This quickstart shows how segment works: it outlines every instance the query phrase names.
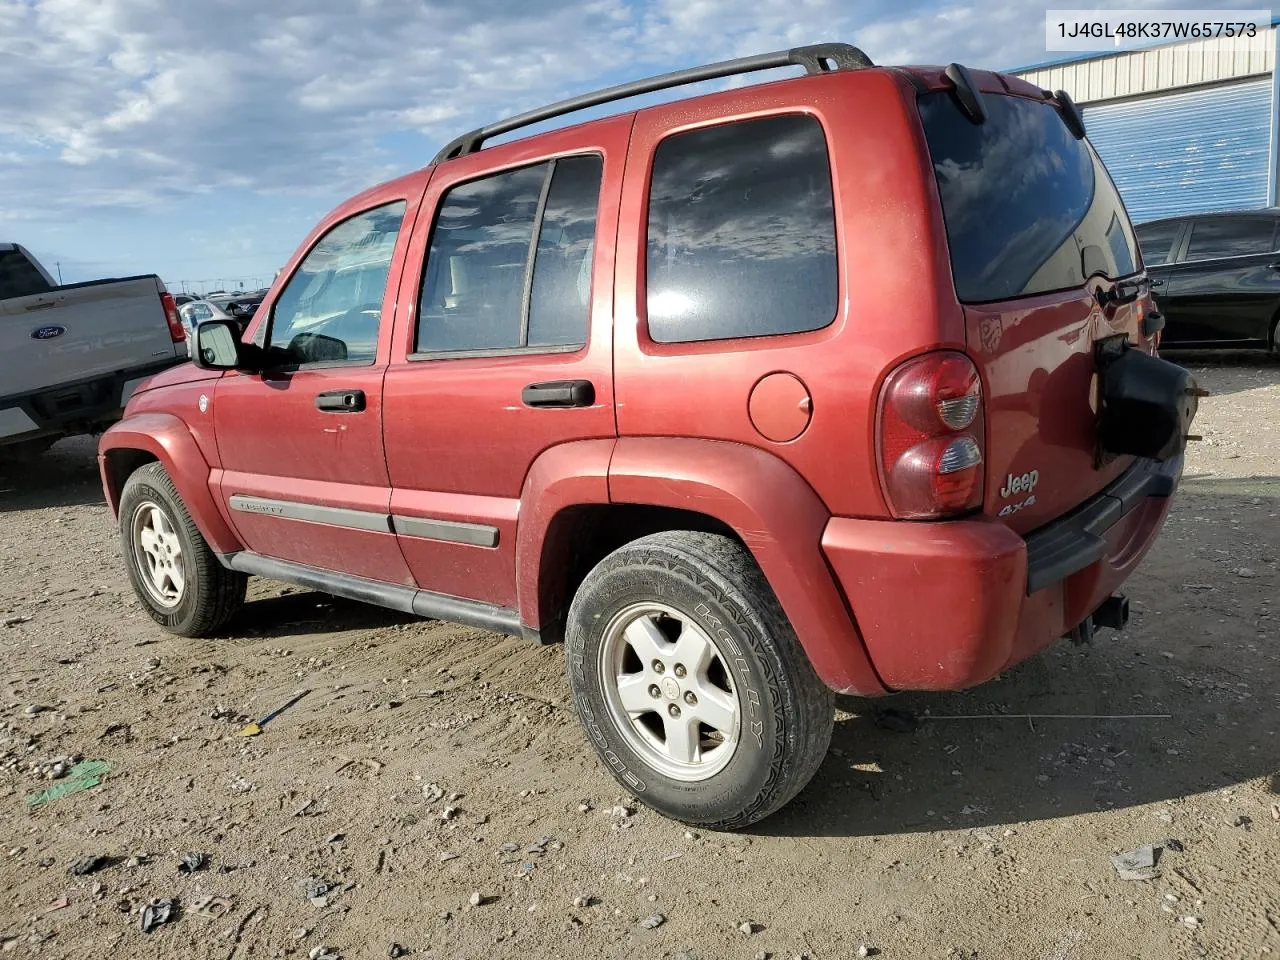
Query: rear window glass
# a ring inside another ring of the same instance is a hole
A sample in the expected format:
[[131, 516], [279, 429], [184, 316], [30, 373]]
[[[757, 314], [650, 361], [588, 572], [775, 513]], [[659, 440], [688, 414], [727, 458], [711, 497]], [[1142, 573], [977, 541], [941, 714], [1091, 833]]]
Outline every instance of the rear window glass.
[[1267, 253], [1273, 249], [1273, 221], [1266, 219], [1233, 219], [1201, 220], [1194, 222], [1188, 244], [1185, 261], [1213, 259]]
[[832, 189], [825, 137], [818, 121], [811, 116], [785, 115], [718, 125], [675, 134], [659, 144], [654, 157], [648, 221], [647, 260], [647, 307], [649, 335], [657, 342], [672, 343], [785, 334], [819, 329], [833, 322], [837, 306], [836, 246]]
[[52, 288], [44, 277], [19, 250], [0, 251], [0, 299], [23, 297], [49, 292]]
[[1139, 259], [1132, 229], [1122, 203], [1103, 165], [1087, 142], [1074, 139], [1053, 105], [1010, 96], [986, 95], [987, 121], [977, 126], [962, 113], [949, 91], [921, 95], [919, 107], [942, 203], [957, 294], [963, 302], [995, 301], [1079, 286], [1093, 273], [1115, 278], [1136, 272]]

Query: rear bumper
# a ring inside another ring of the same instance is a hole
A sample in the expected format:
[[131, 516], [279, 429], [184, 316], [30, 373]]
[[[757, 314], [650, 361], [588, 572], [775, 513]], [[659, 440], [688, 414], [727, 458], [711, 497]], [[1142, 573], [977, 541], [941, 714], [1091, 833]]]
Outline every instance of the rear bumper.
[[85, 432], [108, 425], [119, 419], [130, 396], [145, 379], [186, 360], [185, 356], [176, 356], [144, 366], [60, 384], [31, 393], [0, 397], [0, 446], [50, 436], [54, 437]]
[[822, 537], [823, 550], [844, 591], [876, 671], [887, 687], [898, 690], [948, 690], [975, 686], [1034, 653], [1075, 627], [1124, 582], [1148, 550], [1164, 521], [1183, 468], [1181, 458], [1162, 464], [1140, 460], [1104, 491], [1059, 520], [1023, 537], [993, 519], [922, 523], [831, 518]]

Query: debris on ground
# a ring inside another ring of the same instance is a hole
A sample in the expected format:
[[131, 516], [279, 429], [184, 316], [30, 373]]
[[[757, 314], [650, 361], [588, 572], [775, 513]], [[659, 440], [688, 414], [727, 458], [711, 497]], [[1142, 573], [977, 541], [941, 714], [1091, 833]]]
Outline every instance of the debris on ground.
[[43, 912], [47, 914], [68, 907], [70, 902], [67, 896], [64, 895], [57, 900], [48, 905]]
[[666, 921], [666, 917], [662, 914], [656, 913], [644, 919], [639, 925], [644, 929], [655, 929], [663, 925]]
[[471, 906], [476, 907], [483, 905], [489, 902], [492, 899], [482, 894], [478, 891], [473, 891], [468, 899]]
[[254, 737], [262, 734], [266, 725], [272, 720], [305, 697], [311, 691], [303, 690], [279, 707], [255, 722], [251, 722], [235, 734], [240, 737]]
[[308, 955], [309, 960], [342, 960], [340, 952], [335, 948], [323, 945], [312, 948]]
[[739, 924], [737, 929], [744, 935], [750, 935], [756, 932], [757, 928], [757, 925], [750, 921], [745, 921]]
[[220, 919], [226, 916], [234, 906], [234, 900], [227, 897], [210, 895], [197, 899], [192, 905], [192, 912], [197, 915], [213, 919]]
[[33, 617], [26, 615], [7, 616], [1, 621], [6, 628], [13, 627], [31, 621]]
[[111, 865], [111, 858], [101, 854], [95, 854], [80, 859], [74, 862], [68, 870], [69, 875], [82, 876], [87, 876]]
[[100, 760], [88, 760], [75, 764], [62, 780], [40, 793], [26, 797], [25, 802], [28, 809], [34, 809], [43, 805], [100, 785], [103, 777], [111, 770], [110, 763]]
[[149, 933], [170, 921], [172, 917], [178, 900], [170, 898], [158, 898], [150, 901], [142, 910], [141, 915], [140, 926], [143, 933]]
[[1112, 857], [1112, 862], [1120, 879], [1128, 881], [1145, 881], [1153, 879], [1159, 876], [1159, 872], [1155, 869], [1158, 858], [1156, 851], [1158, 848], [1148, 845]]
[[914, 712], [895, 708], [882, 708], [875, 711], [874, 720], [877, 727], [891, 732], [906, 733], [915, 731], [919, 725], [919, 719]]
[[879, 950], [875, 947], [867, 944], [861, 944], [857, 949], [856, 953], [859, 958], [865, 958], [875, 956], [879, 954]]
[[204, 868], [207, 864], [208, 858], [205, 853], [193, 851], [185, 854], [181, 857], [178, 869], [179, 873], [193, 873]]
[[334, 891], [335, 885], [322, 878], [314, 876], [309, 876], [298, 882], [298, 889], [301, 896], [320, 909], [329, 906], [330, 894]]
[[386, 956], [391, 960], [395, 960], [409, 955], [409, 949], [400, 944], [393, 942], [388, 948]]
[[425, 784], [422, 788], [423, 796], [426, 801], [433, 803], [443, 798], [445, 791], [438, 783], [432, 782]]

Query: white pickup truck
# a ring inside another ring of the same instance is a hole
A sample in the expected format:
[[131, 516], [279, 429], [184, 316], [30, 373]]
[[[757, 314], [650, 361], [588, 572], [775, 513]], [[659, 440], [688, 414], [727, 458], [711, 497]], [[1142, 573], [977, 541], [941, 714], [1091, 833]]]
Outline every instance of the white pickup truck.
[[186, 335], [173, 300], [156, 274], [60, 285], [21, 245], [0, 242], [0, 461], [41, 452], [60, 437], [101, 431], [118, 419], [128, 398], [145, 378], [187, 359]]

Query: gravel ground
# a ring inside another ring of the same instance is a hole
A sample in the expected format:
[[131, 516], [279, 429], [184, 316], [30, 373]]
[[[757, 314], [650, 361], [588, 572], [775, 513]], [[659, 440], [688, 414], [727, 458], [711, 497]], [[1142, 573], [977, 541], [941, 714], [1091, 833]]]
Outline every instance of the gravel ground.
[[[1280, 957], [1280, 771], [1276, 593], [1280, 521], [1280, 365], [1251, 358], [1184, 358], [1214, 395], [1204, 401], [1182, 491], [1164, 533], [1128, 589], [1134, 618], [1124, 635], [1104, 634], [1088, 649], [1061, 643], [1000, 679], [967, 693], [842, 701], [831, 751], [813, 783], [784, 811], [741, 835], [688, 830], [622, 798], [581, 735], [569, 704], [561, 650], [254, 580], [248, 606], [222, 639], [198, 641], [168, 637], [136, 608], [95, 473], [92, 440], [63, 441], [31, 469], [0, 471], [0, 624], [0, 681], [0, 952], [45, 957], [319, 958], [440, 957], [852, 958], [1027, 958]], [[29, 810], [24, 799], [62, 781], [44, 778], [59, 758], [102, 760], [112, 767], [100, 786]], [[1160, 849], [1151, 880], [1121, 881], [1111, 856], [1151, 843]], [[879, 727], [874, 711], [888, 706], [929, 714], [913, 733]], [[169, 922], [143, 934], [140, 911], [152, 899], [175, 899]], [[251, 740], [234, 732], [303, 691], [308, 693]], [[179, 872], [186, 852], [208, 855], [200, 870]], [[91, 857], [105, 857], [85, 876], [68, 870]], [[1086, 718], [1117, 714], [1170, 715], [1164, 719]], [[1024, 719], [1021, 714], [1072, 714], [1072, 719]]]

